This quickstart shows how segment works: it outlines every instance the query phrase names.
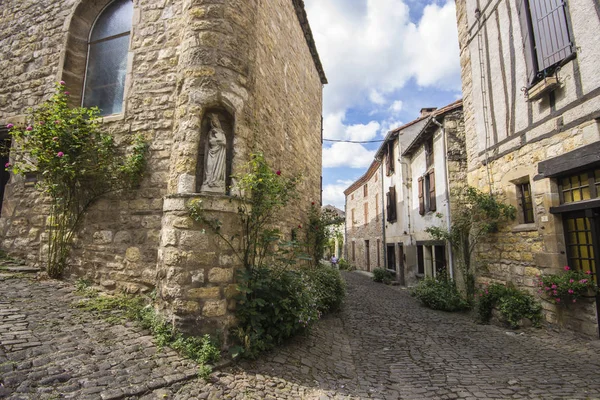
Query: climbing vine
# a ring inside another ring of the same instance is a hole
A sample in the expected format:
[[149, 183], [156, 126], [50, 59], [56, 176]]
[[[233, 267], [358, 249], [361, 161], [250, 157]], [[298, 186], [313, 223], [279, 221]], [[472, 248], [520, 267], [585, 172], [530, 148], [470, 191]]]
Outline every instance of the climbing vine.
[[56, 278], [61, 276], [65, 267], [73, 237], [84, 214], [94, 202], [107, 193], [134, 187], [139, 183], [146, 163], [145, 155], [147, 146], [141, 136], [136, 136], [131, 140], [130, 154], [126, 156], [119, 152], [112, 136], [102, 132], [99, 128], [100, 116], [98, 108], [71, 108], [67, 105], [69, 93], [62, 81], [56, 85], [56, 90], [52, 97], [30, 113], [26, 125], [21, 126], [7, 125], [15, 144], [10, 152], [13, 163], [7, 163], [5, 168], [15, 174], [37, 173], [38, 178], [37, 187], [51, 198], [50, 214], [47, 221], [48, 239], [47, 271], [50, 276]]
[[425, 229], [434, 239], [448, 241], [452, 247], [462, 273], [468, 299], [472, 302], [475, 292], [475, 282], [472, 264], [472, 256], [481, 240], [490, 234], [497, 232], [500, 226], [516, 217], [516, 207], [502, 203], [492, 194], [484, 193], [473, 187], [468, 186], [455, 191], [456, 202], [452, 216], [452, 222], [449, 230], [439, 227], [432, 227]]

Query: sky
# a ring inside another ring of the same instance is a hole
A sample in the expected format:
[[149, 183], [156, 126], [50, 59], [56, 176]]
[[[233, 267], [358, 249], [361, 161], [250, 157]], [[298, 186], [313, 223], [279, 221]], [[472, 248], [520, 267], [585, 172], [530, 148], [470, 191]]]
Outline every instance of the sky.
[[[324, 139], [367, 141], [383, 139], [388, 131], [418, 118], [421, 107], [441, 107], [461, 98], [460, 64], [454, 0], [305, 0], [305, 6], [318, 50], [329, 83], [324, 88], [323, 101]], [[323, 147], [323, 204], [332, 204], [344, 210], [344, 190], [353, 182], [364, 174], [373, 160], [380, 143], [361, 144], [325, 141]]]

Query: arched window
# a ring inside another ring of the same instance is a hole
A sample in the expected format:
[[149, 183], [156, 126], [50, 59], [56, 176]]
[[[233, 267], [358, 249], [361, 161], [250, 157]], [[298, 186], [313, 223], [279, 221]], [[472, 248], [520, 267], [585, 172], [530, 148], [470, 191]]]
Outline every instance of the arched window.
[[107, 115], [121, 113], [123, 108], [124, 89], [127, 72], [127, 59], [133, 13], [133, 5], [132, 0], [116, 0], [107, 6], [100, 14], [96, 20], [90, 33], [88, 44], [88, 53], [84, 89], [82, 105], [86, 107], [98, 106], [102, 115]]

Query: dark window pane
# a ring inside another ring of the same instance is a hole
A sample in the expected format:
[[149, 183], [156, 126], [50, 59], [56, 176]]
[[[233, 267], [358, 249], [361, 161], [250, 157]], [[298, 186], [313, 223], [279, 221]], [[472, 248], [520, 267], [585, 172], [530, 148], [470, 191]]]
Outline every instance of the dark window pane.
[[133, 4], [131, 0], [117, 0], [107, 7], [96, 21], [90, 38], [90, 42], [129, 32], [131, 28], [133, 12]]
[[96, 106], [100, 108], [102, 115], [106, 115], [120, 113], [122, 109], [125, 79], [127, 70], [127, 56], [129, 44], [129, 35], [90, 45], [83, 106], [87, 107]]

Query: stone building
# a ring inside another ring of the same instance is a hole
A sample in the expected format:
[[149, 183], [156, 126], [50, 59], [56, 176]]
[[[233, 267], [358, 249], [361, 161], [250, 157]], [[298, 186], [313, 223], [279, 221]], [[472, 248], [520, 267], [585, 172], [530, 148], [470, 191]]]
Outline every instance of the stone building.
[[383, 234], [381, 201], [382, 195], [381, 167], [379, 162], [374, 160], [365, 174], [351, 185], [344, 191], [346, 202], [345, 207], [346, 225], [344, 258], [358, 269], [366, 271], [370, 271], [384, 265], [383, 244]]
[[[518, 208], [518, 220], [479, 249], [479, 281], [512, 282], [520, 287], [534, 291], [537, 274], [557, 273], [566, 265], [585, 271], [590, 270], [597, 283], [597, 268], [600, 261], [600, 77], [598, 73], [600, 17], [600, 8], [596, 0], [584, 0], [567, 2], [550, 0], [456, 0], [462, 74], [469, 183], [486, 191], [491, 191]], [[546, 319], [587, 335], [598, 335], [597, 312], [598, 302], [589, 301], [566, 308], [543, 301]]]
[[427, 227], [440, 226], [448, 229], [451, 222], [453, 198], [453, 189], [465, 182], [466, 172], [466, 155], [464, 137], [464, 124], [462, 116], [462, 101], [459, 100], [440, 109], [432, 108], [422, 108], [420, 117], [413, 121], [389, 132], [375, 157], [384, 165], [383, 182], [385, 193], [385, 208], [383, 216], [385, 227], [386, 268], [394, 273], [401, 285], [412, 285], [425, 276], [435, 276], [445, 271], [454, 277], [454, 263], [450, 246], [443, 241], [434, 241], [426, 231]]
[[[70, 273], [90, 278], [106, 287], [136, 292], [157, 289], [161, 311], [183, 328], [205, 331], [228, 327], [232, 322], [234, 270], [240, 266], [224, 244], [187, 216], [186, 203], [192, 199], [202, 199], [208, 214], [222, 219], [225, 234], [237, 233], [237, 206], [228, 189], [233, 177], [248, 160], [250, 152], [262, 151], [270, 164], [284, 174], [301, 174], [303, 178], [299, 200], [289, 218], [302, 212], [320, 198], [322, 87], [326, 82], [301, 0], [247, 1], [243, 0], [3, 0], [0, 11], [0, 125], [25, 122], [26, 109], [50, 97], [55, 82], [65, 80], [73, 105], [99, 106], [104, 116], [103, 128], [124, 145], [132, 134], [142, 134], [149, 144], [148, 169], [139, 189], [101, 200], [90, 211], [79, 232], [72, 255]], [[2, 179], [4, 193], [0, 226], [2, 249], [38, 265], [45, 257], [42, 247], [48, 205], [35, 189], [30, 178], [11, 176], [9, 181]], [[213, 145], [221, 148], [219, 158], [212, 160]], [[289, 226], [298, 222], [283, 219], [282, 228]]]

